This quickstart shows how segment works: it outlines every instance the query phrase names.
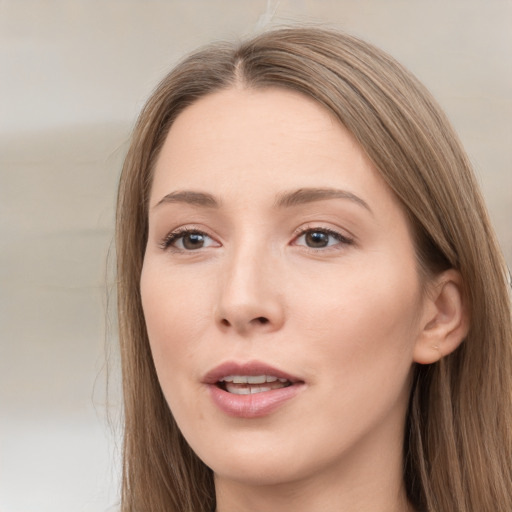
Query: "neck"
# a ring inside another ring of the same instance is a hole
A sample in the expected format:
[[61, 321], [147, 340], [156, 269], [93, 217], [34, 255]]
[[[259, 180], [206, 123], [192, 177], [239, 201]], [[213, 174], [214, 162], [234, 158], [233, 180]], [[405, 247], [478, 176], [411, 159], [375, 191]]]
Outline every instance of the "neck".
[[413, 508], [408, 503], [404, 489], [390, 489], [374, 487], [375, 493], [369, 488], [365, 493], [360, 489], [344, 489], [338, 485], [336, 490], [327, 489], [325, 485], [308, 486], [298, 483], [268, 487], [249, 488], [245, 486], [233, 487], [227, 493], [220, 490], [217, 494], [217, 512], [280, 512], [284, 510], [294, 510], [294, 512], [310, 512], [315, 509], [324, 512], [385, 512], [413, 512]]

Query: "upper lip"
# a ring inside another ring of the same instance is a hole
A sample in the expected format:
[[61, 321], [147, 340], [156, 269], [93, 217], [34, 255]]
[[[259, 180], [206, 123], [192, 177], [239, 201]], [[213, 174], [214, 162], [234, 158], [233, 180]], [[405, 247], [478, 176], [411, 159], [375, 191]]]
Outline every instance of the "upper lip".
[[289, 380], [292, 383], [304, 382], [299, 377], [295, 376], [262, 362], [256, 361], [252, 361], [240, 363], [229, 361], [224, 363], [223, 363], [209, 371], [204, 377], [203, 382], [207, 384], [215, 384], [221, 380], [224, 377], [232, 375], [249, 376], [267, 375]]

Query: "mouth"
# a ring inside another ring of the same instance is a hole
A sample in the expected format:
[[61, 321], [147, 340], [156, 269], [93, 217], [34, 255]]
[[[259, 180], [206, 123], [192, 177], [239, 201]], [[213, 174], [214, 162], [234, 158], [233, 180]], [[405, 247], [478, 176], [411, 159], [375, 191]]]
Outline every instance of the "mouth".
[[263, 363], [253, 361], [241, 364], [232, 362], [222, 364], [208, 373], [203, 381], [207, 386], [214, 404], [224, 413], [229, 416], [247, 419], [268, 416], [298, 395], [306, 386], [303, 380]]
[[247, 395], [267, 392], [287, 387], [292, 385], [291, 381], [285, 378], [278, 377], [274, 375], [266, 375], [230, 375], [220, 378], [216, 385], [221, 389], [229, 393], [237, 395]]

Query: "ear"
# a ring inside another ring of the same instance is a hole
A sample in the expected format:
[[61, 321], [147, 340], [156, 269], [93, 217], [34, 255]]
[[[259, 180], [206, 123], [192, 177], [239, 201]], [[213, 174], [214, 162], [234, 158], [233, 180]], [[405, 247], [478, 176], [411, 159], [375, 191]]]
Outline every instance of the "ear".
[[413, 356], [415, 362], [422, 364], [432, 364], [454, 351], [460, 344], [467, 334], [469, 327], [469, 315], [462, 288], [462, 279], [458, 271], [450, 269], [437, 276], [429, 286], [429, 290], [426, 298], [420, 326], [420, 332], [415, 345]]

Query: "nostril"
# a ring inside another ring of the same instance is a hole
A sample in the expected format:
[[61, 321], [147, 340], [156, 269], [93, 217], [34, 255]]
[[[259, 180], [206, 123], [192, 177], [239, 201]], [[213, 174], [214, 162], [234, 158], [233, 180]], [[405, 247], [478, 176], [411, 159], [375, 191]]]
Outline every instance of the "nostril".
[[236, 320], [232, 322], [226, 318], [222, 318], [219, 323], [225, 328], [234, 327], [239, 328], [243, 330], [250, 325], [256, 326], [257, 325], [265, 325], [270, 324], [270, 320], [266, 317], [260, 316], [261, 317], [256, 317], [251, 320], [246, 324], [244, 321], [239, 324]]

